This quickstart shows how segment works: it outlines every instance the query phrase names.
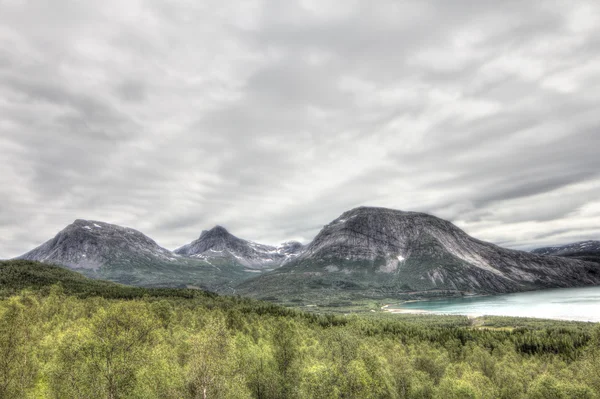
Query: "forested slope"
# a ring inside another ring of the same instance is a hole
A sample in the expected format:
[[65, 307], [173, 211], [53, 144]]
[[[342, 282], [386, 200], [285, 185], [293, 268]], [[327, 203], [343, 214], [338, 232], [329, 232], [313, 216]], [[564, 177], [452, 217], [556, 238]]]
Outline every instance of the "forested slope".
[[222, 297], [197, 291], [137, 289], [86, 279], [60, 269], [33, 262], [0, 262], [2, 292], [11, 294], [0, 301], [0, 398], [360, 398], [597, 398], [600, 392], [600, 330], [593, 324], [495, 318], [474, 323], [465, 317], [407, 316], [380, 314], [338, 316], [314, 314], [243, 298]]

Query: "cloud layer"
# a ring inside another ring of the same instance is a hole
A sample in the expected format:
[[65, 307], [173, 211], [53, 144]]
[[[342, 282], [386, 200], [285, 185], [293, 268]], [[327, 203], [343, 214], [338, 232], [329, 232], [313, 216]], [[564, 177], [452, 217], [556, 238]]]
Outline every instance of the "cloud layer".
[[594, 1], [525, 2], [519, 1], [381, 1], [376, 4], [360, 0], [244, 1], [105, 1], [101, 2], [0, 0], [0, 259], [16, 256], [43, 242], [77, 218], [96, 219], [137, 228], [171, 249], [195, 239], [202, 230], [221, 223], [238, 236], [272, 244], [288, 239], [311, 240], [323, 225], [354, 206], [371, 205], [428, 212], [453, 221], [476, 237], [516, 249], [586, 239], [600, 239], [600, 119], [600, 5]]

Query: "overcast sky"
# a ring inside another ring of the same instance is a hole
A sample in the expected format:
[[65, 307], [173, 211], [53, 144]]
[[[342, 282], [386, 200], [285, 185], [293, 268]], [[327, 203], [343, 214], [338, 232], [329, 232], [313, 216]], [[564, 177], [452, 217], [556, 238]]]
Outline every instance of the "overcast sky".
[[190, 0], [165, 2], [126, 0], [78, 1], [0, 0], [0, 258], [15, 257], [46, 241], [76, 218], [94, 219], [136, 228], [171, 250], [197, 238], [202, 230], [221, 223], [239, 237], [267, 243], [293, 239], [309, 242], [322, 226], [349, 209], [364, 204], [427, 212], [452, 221], [473, 236], [517, 249], [600, 237], [600, 4], [596, 1], [373, 1], [345, 0], [259, 1]]

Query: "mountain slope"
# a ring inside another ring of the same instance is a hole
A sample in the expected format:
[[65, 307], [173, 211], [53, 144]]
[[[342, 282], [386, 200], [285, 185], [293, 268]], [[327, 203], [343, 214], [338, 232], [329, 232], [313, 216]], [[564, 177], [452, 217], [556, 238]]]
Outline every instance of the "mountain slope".
[[191, 259], [179, 256], [164, 248], [137, 230], [97, 221], [90, 221], [79, 219], [61, 231], [52, 239], [18, 258], [21, 259], [34, 260], [63, 266], [80, 272], [89, 277], [108, 280], [130, 285], [180, 287], [192, 286], [209, 290], [225, 291], [234, 284], [252, 275], [240, 268], [225, 262], [207, 262], [200, 259]]
[[105, 265], [107, 261], [116, 260], [126, 262], [133, 258], [142, 263], [159, 261], [164, 262], [171, 262], [177, 260], [169, 250], [161, 247], [148, 237], [136, 230], [102, 222], [78, 219], [61, 231], [52, 239], [21, 256], [23, 259], [55, 262], [71, 268], [95, 270]]
[[175, 254], [204, 260], [210, 262], [216, 260], [225, 261], [238, 264], [246, 268], [253, 270], [273, 269], [295, 258], [302, 252], [303, 248], [302, 244], [295, 242], [288, 242], [276, 247], [257, 243], [241, 239], [231, 234], [224, 228], [220, 226], [216, 226], [212, 229], [207, 231], [203, 231], [198, 239], [174, 251]]
[[77, 272], [69, 270], [63, 267], [35, 261], [23, 260], [0, 261], [0, 298], [18, 294], [25, 289], [37, 291], [48, 292], [53, 285], [60, 284], [66, 294], [81, 297], [99, 296], [114, 299], [128, 299], [150, 297], [188, 298], [208, 297], [215, 298], [216, 294], [198, 290], [184, 289], [154, 288], [147, 288], [127, 286], [108, 281], [91, 279]]
[[531, 252], [538, 255], [559, 256], [572, 258], [600, 263], [600, 241], [589, 240], [587, 241], [583, 241], [560, 246], [539, 248], [532, 251]]
[[268, 298], [297, 297], [301, 298], [320, 297], [332, 298], [381, 297], [392, 297], [415, 293], [419, 295], [442, 295], [472, 293], [503, 293], [545, 288], [600, 284], [600, 268], [597, 264], [562, 258], [541, 256], [524, 252], [505, 249], [473, 238], [449, 222], [430, 215], [414, 212], [405, 212], [382, 208], [361, 207], [346, 212], [325, 227], [298, 258], [272, 272], [242, 283], [238, 287], [239, 293]]

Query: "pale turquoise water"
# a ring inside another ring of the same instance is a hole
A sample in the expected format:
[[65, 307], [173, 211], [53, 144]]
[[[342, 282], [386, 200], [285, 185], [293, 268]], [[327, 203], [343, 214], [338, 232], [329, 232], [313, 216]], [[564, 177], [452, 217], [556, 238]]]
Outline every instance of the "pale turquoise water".
[[422, 310], [438, 314], [469, 315], [492, 315], [541, 318], [600, 322], [600, 286], [592, 287], [556, 289], [482, 297], [452, 298], [440, 300], [412, 302], [389, 307], [399, 309]]

